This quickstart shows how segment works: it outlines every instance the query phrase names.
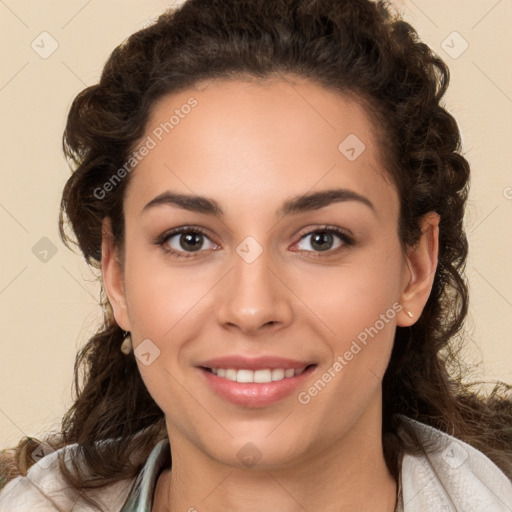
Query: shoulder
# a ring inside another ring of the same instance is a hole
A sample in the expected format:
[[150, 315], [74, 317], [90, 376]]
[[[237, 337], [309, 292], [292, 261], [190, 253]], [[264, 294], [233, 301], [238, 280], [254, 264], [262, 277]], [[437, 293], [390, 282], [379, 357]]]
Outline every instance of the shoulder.
[[405, 454], [402, 461], [402, 491], [405, 512], [413, 512], [427, 510], [470, 510], [474, 512], [509, 512], [512, 501], [512, 483], [507, 477], [486, 455], [460, 440], [436, 429], [408, 418], [402, 417], [414, 430], [422, 444], [431, 447], [422, 455]]
[[35, 510], [39, 512], [78, 510], [97, 510], [87, 503], [86, 498], [91, 498], [99, 504], [102, 510], [112, 512], [120, 510], [129, 492], [134, 480], [123, 480], [97, 490], [83, 491], [81, 492], [69, 487], [59, 468], [58, 458], [61, 453], [67, 462], [76, 449], [77, 445], [69, 445], [43, 457], [27, 471], [27, 475], [18, 477], [9, 482], [0, 492], [0, 512], [31, 512]]

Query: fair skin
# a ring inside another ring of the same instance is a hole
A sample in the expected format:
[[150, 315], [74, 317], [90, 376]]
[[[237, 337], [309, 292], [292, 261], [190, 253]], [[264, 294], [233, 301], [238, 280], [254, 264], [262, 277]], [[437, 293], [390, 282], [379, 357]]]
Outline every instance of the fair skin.
[[[102, 264], [103, 280], [119, 326], [131, 332], [134, 348], [148, 338], [161, 354], [147, 366], [137, 359], [142, 379], [165, 415], [174, 463], [159, 476], [152, 511], [198, 510], [254, 512], [263, 510], [335, 512], [355, 510], [393, 512], [396, 501], [397, 484], [387, 470], [382, 451], [381, 430], [382, 408], [381, 383], [390, 355], [396, 327], [414, 324], [428, 299], [437, 263], [438, 215], [431, 213], [422, 220], [423, 235], [416, 246], [403, 252], [398, 235], [399, 198], [384, 168], [370, 118], [357, 102], [308, 82], [287, 80], [256, 83], [239, 80], [215, 81], [203, 90], [194, 89], [163, 97], [154, 106], [144, 139], [192, 96], [199, 104], [141, 160], [132, 173], [124, 201], [125, 229], [124, 264], [116, 258], [108, 218], [104, 223]], [[230, 355], [279, 357], [312, 363], [296, 391], [267, 404], [234, 403], [212, 389], [199, 362]], [[351, 346], [353, 341], [387, 312], [389, 316], [376, 333], [308, 403], [298, 401], [299, 392], [307, 392]], [[215, 200], [223, 213], [198, 212], [169, 203], [143, 208], [165, 191]], [[279, 214], [285, 202], [302, 195], [341, 189], [351, 191], [341, 198]], [[178, 233], [159, 246], [155, 240], [172, 229], [184, 226], [201, 228], [194, 251]], [[337, 147], [351, 133], [367, 146], [360, 156], [351, 162]], [[236, 249], [250, 235], [259, 245], [262, 253], [249, 263]], [[258, 457], [250, 468], [238, 454], [243, 446]], [[323, 236], [326, 224], [352, 236], [353, 244], [336, 234]], [[179, 252], [184, 258], [164, 252], [163, 246]]]

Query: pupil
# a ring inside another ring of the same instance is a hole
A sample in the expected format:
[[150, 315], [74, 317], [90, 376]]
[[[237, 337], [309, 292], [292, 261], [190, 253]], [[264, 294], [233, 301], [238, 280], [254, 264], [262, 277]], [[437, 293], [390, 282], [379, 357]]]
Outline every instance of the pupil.
[[312, 247], [320, 251], [324, 251], [330, 249], [333, 243], [333, 235], [327, 232], [318, 233], [312, 236], [312, 240], [312, 244], [311, 242]]
[[180, 244], [183, 249], [191, 251], [196, 251], [200, 249], [202, 245], [202, 235], [199, 233], [187, 233], [181, 235], [180, 240]]

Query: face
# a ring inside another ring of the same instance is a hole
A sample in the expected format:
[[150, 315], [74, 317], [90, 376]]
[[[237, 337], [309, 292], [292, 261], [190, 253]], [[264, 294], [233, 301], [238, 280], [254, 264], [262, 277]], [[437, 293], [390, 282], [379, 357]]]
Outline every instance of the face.
[[347, 439], [351, 432], [380, 428], [381, 380], [389, 360], [396, 325], [408, 322], [401, 305], [411, 277], [410, 262], [402, 251], [398, 234], [399, 201], [395, 187], [385, 173], [371, 120], [362, 106], [353, 100], [304, 81], [253, 82], [228, 80], [212, 82], [205, 90], [193, 89], [164, 97], [155, 104], [140, 147], [145, 144], [125, 194], [125, 251], [122, 272], [115, 273], [116, 263], [106, 255], [103, 264], [105, 281], [118, 324], [131, 332], [139, 369], [147, 388], [165, 414], [170, 438], [209, 458], [232, 465], [243, 465], [246, 456], [257, 458], [268, 468], [293, 464]]

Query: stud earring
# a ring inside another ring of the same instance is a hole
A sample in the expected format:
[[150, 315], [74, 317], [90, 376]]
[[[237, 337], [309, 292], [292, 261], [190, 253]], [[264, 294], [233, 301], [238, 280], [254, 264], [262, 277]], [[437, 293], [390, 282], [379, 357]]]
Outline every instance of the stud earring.
[[412, 318], [414, 317], [413, 313], [408, 310], [408, 309], [404, 307], [404, 310], [409, 317]]
[[126, 335], [120, 347], [121, 352], [126, 355], [127, 355], [131, 353], [133, 348], [132, 343], [132, 341], [130, 333], [126, 333]]

